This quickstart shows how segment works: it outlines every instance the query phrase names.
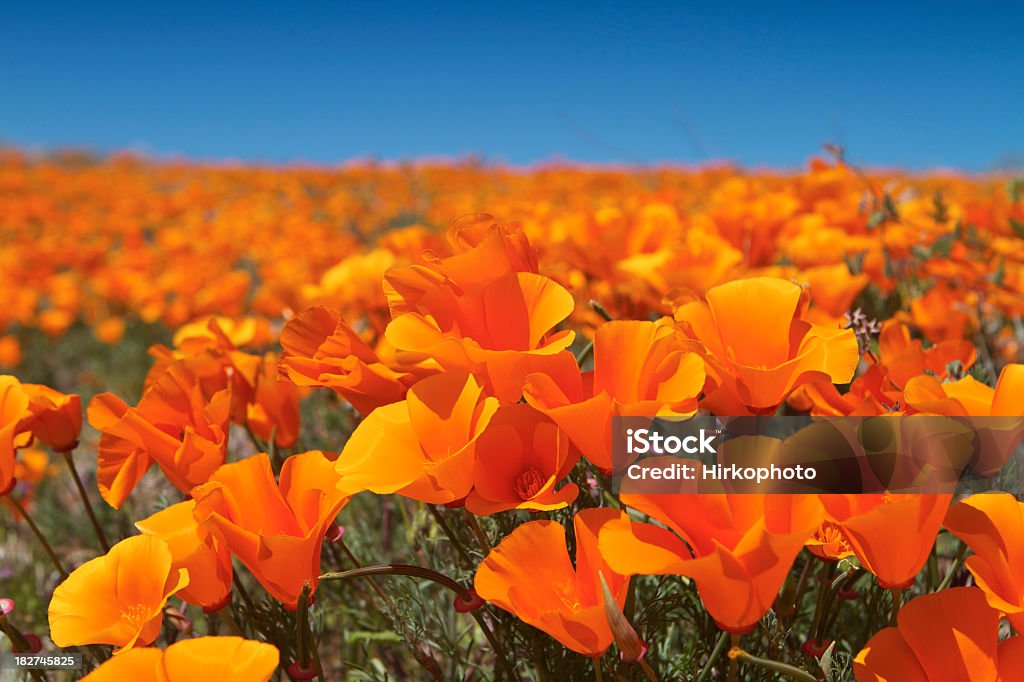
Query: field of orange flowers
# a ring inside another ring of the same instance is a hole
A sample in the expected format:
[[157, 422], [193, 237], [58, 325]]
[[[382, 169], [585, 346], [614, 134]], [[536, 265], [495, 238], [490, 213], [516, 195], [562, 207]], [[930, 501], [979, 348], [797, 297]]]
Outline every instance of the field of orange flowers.
[[866, 172], [843, 161], [840, 149], [797, 172], [744, 171], [726, 166], [636, 169], [559, 165], [517, 170], [470, 161], [294, 167], [214, 165], [73, 153], [36, 157], [0, 151], [0, 619], [2, 652], [82, 654], [82, 672], [6, 671], [14, 679], [163, 680], [803, 680], [881, 682], [1024, 680], [1024, 505], [1011, 494], [615, 494], [611, 481], [613, 419], [636, 415], [1024, 416], [1024, 184], [1009, 177]]

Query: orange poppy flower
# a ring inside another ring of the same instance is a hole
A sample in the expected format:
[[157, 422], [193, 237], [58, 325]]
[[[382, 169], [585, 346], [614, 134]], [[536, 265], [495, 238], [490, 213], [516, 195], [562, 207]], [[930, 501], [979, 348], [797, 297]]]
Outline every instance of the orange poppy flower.
[[280, 359], [280, 373], [298, 386], [323, 387], [331, 388], [348, 401], [365, 417], [378, 407], [402, 400], [413, 379], [412, 375], [390, 368], [378, 356], [341, 317], [338, 312], [324, 307], [313, 307], [302, 312], [287, 323], [281, 333], [280, 342], [284, 351]]
[[166, 543], [158, 538], [144, 535], [131, 537], [114, 545], [106, 555], [88, 561], [77, 568], [54, 590], [48, 613], [51, 640], [60, 648], [90, 644], [111, 644], [123, 650], [138, 645], [148, 645], [158, 637], [162, 624], [162, 611], [167, 600], [189, 584], [189, 574], [185, 568], [172, 568], [173, 559]]
[[17, 436], [19, 432], [19, 428], [28, 411], [29, 405], [29, 399], [17, 378], [7, 375], [0, 375], [0, 494], [5, 494], [11, 490], [15, 483], [15, 452], [16, 446], [23, 444], [18, 442]]
[[707, 303], [695, 301], [682, 306], [675, 311], [675, 318], [685, 336], [699, 341], [705, 346], [710, 388], [703, 404], [716, 414], [729, 416], [772, 413], [796, 387], [813, 382], [849, 383], [861, 356], [853, 330], [823, 327], [806, 322], [801, 317], [807, 304], [800, 287], [787, 280], [762, 277], [725, 283], [707, 291]]
[[635, 321], [614, 321], [599, 326], [594, 337], [594, 371], [581, 376], [572, 358], [568, 356], [556, 372], [528, 375], [524, 393], [527, 402], [546, 414], [562, 428], [590, 461], [606, 470], [612, 467], [612, 438], [613, 416], [686, 416], [694, 414], [697, 408], [697, 398], [705, 384], [704, 360], [695, 351], [696, 345], [680, 338], [671, 324]]
[[668, 528], [623, 519], [609, 523], [602, 531], [600, 541], [601, 552], [613, 569], [627, 575], [685, 575], [694, 580], [705, 607], [721, 629], [738, 634], [750, 632], [773, 603], [795, 558], [822, 520], [821, 503], [814, 495], [751, 494], [649, 495], [622, 494], [623, 503], [665, 524]]
[[342, 478], [342, 486], [351, 493], [368, 490], [381, 494], [397, 493], [410, 498], [433, 503], [447, 503], [462, 499], [468, 494], [473, 484], [478, 439], [498, 409], [497, 398], [488, 397], [472, 375], [445, 373], [422, 379], [410, 389], [405, 400], [378, 408], [359, 424], [352, 434], [338, 460], [337, 469]]
[[474, 476], [474, 487], [466, 499], [466, 508], [475, 514], [486, 515], [511, 509], [548, 510], [563, 508], [575, 499], [579, 488], [571, 482], [556, 491], [555, 486], [566, 476], [578, 460], [580, 454], [570, 446], [567, 436], [548, 418], [528, 405], [519, 403], [500, 407], [478, 439], [476, 446], [477, 455]]
[[31, 415], [24, 420], [22, 428], [30, 430], [35, 437], [58, 452], [66, 452], [74, 449], [78, 444], [78, 440], [82, 425], [82, 415], [81, 402], [78, 395], [61, 393], [44, 385], [32, 384], [25, 384], [21, 387], [29, 397], [29, 411]]
[[198, 525], [194, 518], [195, 501], [189, 500], [168, 507], [135, 524], [143, 534], [158, 537], [166, 542], [173, 558], [172, 569], [185, 568], [188, 572], [191, 582], [176, 595], [186, 602], [200, 606], [207, 612], [215, 612], [229, 601], [233, 577], [230, 550], [206, 528]]
[[905, 387], [911, 379], [927, 372], [933, 375], [941, 382], [948, 377], [947, 368], [953, 362], [959, 362], [961, 367], [966, 370], [974, 364], [977, 351], [971, 342], [961, 339], [944, 340], [926, 349], [920, 340], [912, 340], [907, 324], [894, 320], [888, 320], [882, 324], [878, 339], [879, 345], [879, 357], [894, 384], [899, 387]]
[[154, 461], [173, 484], [185, 493], [206, 480], [225, 461], [231, 395], [228, 389], [216, 392], [208, 402], [204, 399], [202, 388], [185, 360], [171, 365], [144, 394], [137, 407], [132, 408], [115, 395], [108, 393], [95, 396], [88, 406], [88, 422], [102, 433], [98, 450], [98, 481], [101, 495], [113, 508], [119, 508]]
[[981, 591], [971, 586], [944, 590], [913, 599], [900, 609], [896, 627], [888, 627], [877, 633], [854, 658], [854, 672], [858, 682], [932, 682], [936, 680], [970, 680], [974, 682], [1011, 682], [1019, 679], [1024, 666], [1024, 637], [1015, 637], [999, 642], [999, 614], [987, 604]]
[[994, 390], [969, 375], [957, 381], [940, 383], [933, 377], [925, 375], [912, 379], [905, 389], [905, 400], [910, 410], [925, 414], [935, 414], [953, 417], [982, 417], [969, 422], [975, 433], [974, 455], [969, 463], [972, 473], [982, 476], [996, 475], [1007, 463], [1024, 436], [1024, 428], [1019, 417], [1024, 416], [1024, 364], [1008, 364], [1003, 369]]
[[139, 682], [268, 682], [279, 664], [279, 652], [273, 645], [233, 636], [208, 636], [181, 640], [163, 650], [152, 648], [133, 649], [111, 659], [83, 678], [83, 682], [120, 682], [129, 679]]
[[490, 393], [507, 403], [520, 400], [525, 375], [550, 367], [556, 356], [573, 342], [574, 331], [551, 331], [573, 312], [573, 296], [562, 286], [536, 272], [536, 257], [521, 231], [488, 223], [490, 217], [474, 216], [454, 227], [449, 238], [465, 249], [448, 258], [427, 260], [429, 264], [390, 269], [385, 277], [385, 290], [393, 318], [384, 334], [403, 362], [414, 364], [429, 361], [448, 371], [471, 372]]
[[248, 425], [255, 435], [268, 443], [273, 432], [276, 445], [281, 448], [291, 447], [298, 440], [300, 425], [299, 398], [299, 389], [293, 383], [279, 379], [276, 363], [273, 354], [267, 354], [263, 359], [254, 389], [252, 401], [247, 407], [246, 421]]
[[992, 607], [1006, 614], [1018, 633], [1024, 632], [1024, 504], [1008, 493], [987, 493], [973, 495], [950, 508], [944, 526], [972, 549], [973, 555], [967, 558], [965, 564]]
[[887, 589], [904, 589], [911, 585], [929, 556], [952, 497], [948, 494], [880, 494], [838, 495], [821, 495], [827, 516], [842, 528], [843, 535], [864, 568], [876, 576], [880, 586]]
[[175, 349], [157, 345], [149, 347], [149, 354], [156, 359], [146, 376], [144, 391], [148, 391], [173, 364], [180, 363], [188, 369], [202, 389], [202, 394], [208, 401], [215, 393], [230, 387], [232, 396], [231, 417], [237, 423], [246, 424], [246, 406], [253, 402], [256, 383], [263, 363], [263, 358], [239, 350], [232, 339], [221, 325], [227, 325], [228, 331], [238, 331], [237, 327], [222, 318], [209, 318], [183, 327], [174, 337]]
[[1024, 364], [1008, 364], [1002, 369], [995, 390], [968, 375], [957, 381], [941, 383], [934, 377], [925, 375], [915, 377], [908, 382], [905, 391], [906, 403], [920, 412], [950, 416], [1024, 416]]
[[841, 394], [833, 383], [828, 381], [811, 383], [798, 387], [786, 401], [797, 410], [809, 412], [813, 416], [876, 416], [896, 413], [901, 406], [902, 392], [892, 382], [885, 367], [877, 363], [869, 366], [865, 372], [854, 379], [846, 392]]
[[626, 518], [625, 512], [606, 508], [593, 508], [578, 512], [574, 518], [576, 545], [575, 567], [566, 549], [565, 529], [558, 523], [551, 521], [532, 521], [520, 525], [489, 553], [478, 569], [474, 581], [474, 587], [479, 596], [549, 634], [569, 649], [588, 656], [600, 656], [614, 640], [606, 617], [601, 582], [602, 575], [619, 608], [623, 607], [630, 580], [615, 572], [598, 550], [598, 536], [604, 524]]
[[208, 482], [191, 491], [196, 503], [194, 513], [196, 522], [211, 530], [249, 569], [271, 595], [290, 608], [295, 608], [305, 583], [309, 582], [315, 591], [320, 573], [320, 555], [324, 533], [350, 498], [338, 489], [339, 478], [334, 469], [334, 462], [322, 451], [311, 451], [289, 457], [284, 461], [279, 483], [275, 480], [268, 455], [261, 453], [241, 461], [224, 465], [213, 474]]

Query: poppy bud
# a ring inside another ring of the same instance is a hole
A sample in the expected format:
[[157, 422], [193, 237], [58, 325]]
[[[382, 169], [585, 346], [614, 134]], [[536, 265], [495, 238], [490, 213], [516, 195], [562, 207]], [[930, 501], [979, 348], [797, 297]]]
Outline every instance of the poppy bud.
[[631, 663], [641, 660], [647, 651], [646, 645], [640, 638], [619, 607], [604, 578], [603, 574], [599, 573], [602, 588], [605, 613], [611, 631], [620, 651], [620, 656], [623, 661]]
[[193, 629], [193, 622], [181, 612], [171, 607], [164, 608], [164, 614], [167, 619], [181, 635], [190, 635]]
[[6, 616], [14, 610], [15, 604], [14, 600], [9, 598], [0, 598], [0, 615]]

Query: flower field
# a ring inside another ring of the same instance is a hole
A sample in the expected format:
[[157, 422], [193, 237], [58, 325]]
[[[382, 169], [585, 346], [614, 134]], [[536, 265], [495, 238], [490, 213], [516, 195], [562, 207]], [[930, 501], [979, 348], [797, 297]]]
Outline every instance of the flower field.
[[[190, 680], [777, 680], [891, 682], [1024, 680], [1024, 504], [1010, 492], [826, 494], [615, 492], [614, 431], [619, 418], [636, 417], [1024, 417], [1024, 182], [1010, 177], [861, 170], [835, 149], [797, 173], [725, 166], [626, 168], [554, 164], [522, 170], [477, 162], [353, 163], [335, 167], [212, 164], [68, 153], [39, 157], [0, 151], [0, 652], [82, 655], [81, 671], [0, 671], [0, 679]], [[974, 460], [971, 471], [985, 478], [1002, 466]]]

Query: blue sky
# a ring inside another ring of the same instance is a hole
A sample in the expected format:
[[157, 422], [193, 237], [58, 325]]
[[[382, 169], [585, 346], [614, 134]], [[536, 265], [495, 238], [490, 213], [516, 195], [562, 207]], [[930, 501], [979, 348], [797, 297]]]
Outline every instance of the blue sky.
[[1024, 156], [1024, 55], [1019, 36], [1024, 10], [858, 3], [748, 3], [700, 7], [679, 3], [498, 4], [350, 3], [54, 3], [0, 2], [0, 142], [32, 148], [86, 146], [101, 150], [133, 148], [160, 155], [180, 154], [203, 159], [334, 162], [367, 154], [386, 159], [473, 155], [521, 165], [557, 158], [589, 162], [694, 162], [726, 158], [748, 165], [800, 166], [826, 142], [843, 143], [852, 159], [868, 165], [981, 170]]

